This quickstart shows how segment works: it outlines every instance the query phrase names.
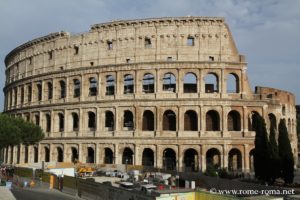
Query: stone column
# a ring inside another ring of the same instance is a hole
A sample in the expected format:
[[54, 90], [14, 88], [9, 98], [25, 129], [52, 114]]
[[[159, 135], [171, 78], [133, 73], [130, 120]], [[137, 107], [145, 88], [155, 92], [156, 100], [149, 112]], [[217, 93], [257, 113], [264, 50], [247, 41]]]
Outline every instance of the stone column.
[[183, 162], [184, 156], [183, 149], [181, 145], [178, 145], [178, 156], [177, 161], [179, 161], [175, 164], [179, 165], [177, 167], [178, 171], [183, 171], [185, 166], [184, 166]]
[[78, 158], [80, 162], [85, 162], [83, 159], [83, 147], [82, 143], [79, 143], [78, 146]]
[[250, 165], [249, 161], [250, 157], [249, 152], [249, 146], [248, 144], [244, 144], [244, 155], [242, 159], [243, 159], [243, 164], [242, 168], [244, 172], [250, 172]]
[[241, 130], [244, 132], [248, 132], [248, 118], [247, 114], [248, 116], [247, 111], [247, 107], [245, 106], [243, 106], [242, 120], [243, 120], [241, 124], [242, 125]]
[[205, 145], [202, 145], [201, 148], [201, 156], [200, 154], [201, 158], [201, 170], [203, 173], [206, 169], [206, 149]]
[[[228, 146], [225, 144], [224, 143], [223, 150], [223, 166], [221, 167], [226, 168], [228, 169]], [[221, 158], [222, 156], [222, 151], [221, 153]]]
[[141, 163], [139, 155], [139, 151], [140, 147], [139, 146], [135, 144], [134, 147], [134, 160], [133, 164], [136, 165], [141, 165]]
[[100, 164], [100, 144], [96, 143], [95, 146], [95, 162], [96, 164]]

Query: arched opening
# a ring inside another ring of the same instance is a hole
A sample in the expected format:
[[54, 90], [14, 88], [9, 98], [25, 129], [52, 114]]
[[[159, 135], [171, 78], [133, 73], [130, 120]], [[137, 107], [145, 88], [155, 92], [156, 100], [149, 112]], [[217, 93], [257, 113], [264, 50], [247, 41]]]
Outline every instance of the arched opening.
[[171, 73], [166, 73], [163, 78], [163, 91], [177, 92], [176, 91], [176, 80], [175, 76]]
[[[28, 90], [27, 93], [28, 91], [27, 96], [27, 101], [30, 102], [31, 102], [32, 98], [32, 86], [30, 85], [28, 85], [27, 90]], [[10, 101], [12, 104], [12, 99], [11, 99]], [[11, 93], [11, 98], [12, 98], [12, 95]]]
[[110, 75], [107, 75], [106, 78], [106, 95], [114, 95], [115, 93], [115, 81], [114, 76]]
[[114, 163], [114, 159], [113, 152], [110, 148], [105, 148], [105, 152], [104, 163], [107, 164], [113, 164]]
[[184, 154], [184, 161], [185, 171], [189, 172], [193, 171], [192, 172], [198, 171], [198, 167], [199, 165], [198, 160], [199, 160], [197, 151], [193, 149], [187, 149]]
[[184, 115], [184, 130], [187, 131], [197, 131], [198, 129], [198, 117], [196, 112], [192, 110], [188, 110], [190, 111], [186, 111]]
[[71, 149], [72, 156], [71, 154], [71, 162], [75, 163], [78, 161], [79, 155], [78, 157], [78, 152], [77, 148], [73, 147]]
[[175, 114], [172, 110], [168, 110], [164, 112], [163, 117], [163, 130], [174, 131], [176, 131], [176, 116]]
[[89, 96], [96, 96], [97, 94], [97, 86], [98, 88], [97, 84], [98, 86], [97, 82], [97, 79], [93, 77], [89, 78]]
[[24, 102], [24, 87], [22, 87], [21, 90], [21, 104], [25, 103]]
[[34, 148], [34, 163], [37, 163], [38, 161], [38, 147], [34, 147], [33, 150]]
[[277, 129], [277, 123], [276, 118], [274, 114], [270, 113], [271, 114], [268, 114], [270, 124], [270, 128], [273, 127], [276, 131]]
[[88, 112], [88, 128], [93, 131], [94, 130], [96, 129], [96, 117], [94, 112]]
[[288, 122], [288, 127], [287, 125], [288, 134], [291, 134], [291, 119], [289, 117]]
[[240, 151], [241, 150], [239, 150], [235, 148], [229, 151], [228, 164], [228, 168], [231, 172], [232, 171], [242, 170], [242, 155]]
[[27, 163], [28, 163], [28, 156], [29, 152], [28, 147], [29, 146], [25, 145], [25, 151], [24, 162]]
[[253, 173], [254, 169], [254, 155], [255, 149], [252, 149], [249, 153], [249, 161], [250, 171], [252, 171]]
[[206, 153], [206, 167], [209, 168], [207, 167], [219, 168], [221, 165], [221, 158], [220, 154], [221, 155], [219, 150], [215, 148], [211, 148], [213, 149], [209, 149]]
[[94, 149], [92, 147], [88, 147], [87, 150], [87, 154], [86, 163], [94, 163], [95, 153], [94, 154]]
[[146, 93], [154, 93], [154, 76], [152, 74], [148, 73], [144, 75], [143, 80], [143, 92]]
[[217, 74], [213, 73], [208, 73], [205, 77], [205, 92], [208, 93], [218, 93], [219, 91], [219, 83]]
[[42, 100], [42, 85], [41, 84], [37, 84], [37, 100], [40, 101]]
[[105, 127], [106, 127], [108, 131], [113, 131], [114, 129], [114, 114], [110, 111], [106, 111], [105, 114]]
[[176, 170], [176, 154], [174, 150], [170, 148], [168, 148], [163, 151], [163, 168], [166, 170]]
[[46, 132], [50, 132], [51, 130], [51, 116], [48, 114], [46, 114]]
[[53, 87], [51, 82], [49, 82], [47, 83], [48, 95], [48, 100], [52, 99], [53, 95]]
[[197, 93], [197, 76], [193, 73], [187, 73], [188, 74], [185, 74], [184, 81], [183, 90], [184, 88], [184, 93]]
[[40, 118], [39, 114], [36, 114], [35, 117], [35, 123], [38, 127], [40, 124]]
[[61, 113], [58, 114], [59, 122], [59, 131], [62, 132], [64, 131], [64, 115]]
[[133, 121], [133, 115], [131, 111], [127, 110], [125, 111], [124, 112], [124, 118], [123, 116], [124, 120], [123, 127], [126, 128], [128, 129], [126, 130], [133, 130], [134, 126]]
[[258, 112], [254, 111], [252, 111], [249, 117], [248, 126], [248, 130], [251, 131], [255, 131], [256, 129], [256, 122], [255, 124], [256, 119], [260, 116]]
[[17, 163], [19, 164], [20, 163], [21, 149], [20, 145], [18, 145], [17, 148]]
[[73, 80], [74, 84], [74, 97], [77, 98], [75, 97], [80, 97], [80, 92], [81, 94], [80, 87], [81, 89], [80, 82], [78, 79], [75, 79]]
[[73, 131], [78, 131], [79, 127], [79, 118], [77, 113], [73, 112], [72, 114], [73, 124]]
[[59, 82], [60, 86], [60, 98], [65, 98], [66, 96], [66, 85], [64, 81], [62, 80]]
[[232, 73], [230, 73], [229, 75], [228, 73], [227, 80], [227, 93], [239, 93], [239, 78], [236, 74]]
[[44, 156], [46, 156], [44, 158], [45, 162], [49, 162], [50, 160], [50, 151], [48, 147], [44, 147], [44, 154], [45, 152]]
[[154, 165], [154, 154], [153, 150], [149, 148], [145, 148], [143, 152], [142, 159], [142, 165], [144, 166], [153, 167]]
[[124, 77], [124, 94], [130, 94], [134, 93], [134, 79], [132, 75], [130, 74], [126, 74]]
[[132, 150], [130, 148], [126, 147], [123, 152], [122, 160], [122, 164], [128, 164], [132, 165], [133, 163], [133, 155], [134, 155]]
[[218, 112], [213, 110], [211, 110], [206, 113], [206, 131], [219, 131], [220, 129], [220, 120]]
[[144, 111], [143, 115], [143, 119], [142, 130], [145, 131], [154, 131], [154, 115], [152, 111], [148, 110]]
[[61, 147], [57, 147], [57, 162], [63, 162], [64, 158], [63, 153], [63, 151]]
[[228, 131], [241, 131], [241, 118], [239, 112], [233, 110], [228, 113], [227, 119]]

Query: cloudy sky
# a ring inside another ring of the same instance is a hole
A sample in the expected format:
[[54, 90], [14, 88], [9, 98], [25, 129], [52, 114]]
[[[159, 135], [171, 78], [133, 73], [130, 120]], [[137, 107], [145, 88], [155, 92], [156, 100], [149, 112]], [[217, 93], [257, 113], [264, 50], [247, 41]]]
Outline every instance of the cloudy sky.
[[[91, 25], [112, 20], [121, 19], [131, 19], [155, 17], [178, 16], [220, 16], [224, 17], [231, 30], [240, 54], [246, 55], [248, 66], [248, 73], [252, 89], [258, 85], [278, 88], [293, 92], [296, 96], [298, 105], [300, 102], [300, 0], [117, 0], [0, 0], [0, 88], [4, 88], [5, 76], [5, 71], [4, 58], [11, 50], [21, 44], [38, 37], [62, 30], [74, 33], [87, 32]], [[0, 93], [0, 110], [3, 111], [4, 97], [3, 92]]]

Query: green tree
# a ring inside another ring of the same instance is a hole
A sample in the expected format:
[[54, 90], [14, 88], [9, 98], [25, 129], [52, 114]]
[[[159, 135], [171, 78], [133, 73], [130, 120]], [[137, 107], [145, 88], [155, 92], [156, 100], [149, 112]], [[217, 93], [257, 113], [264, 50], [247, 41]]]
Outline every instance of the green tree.
[[270, 155], [269, 148], [270, 150], [269, 145], [266, 127], [265, 121], [260, 115], [257, 114], [253, 115], [253, 127], [256, 132], [255, 140], [254, 159], [254, 164], [255, 174], [256, 178], [264, 182], [268, 182], [270, 181], [270, 177], [269, 160], [269, 153]]
[[276, 140], [276, 132], [274, 126], [272, 126], [270, 127], [269, 144], [269, 162], [270, 178], [270, 182], [272, 185], [275, 181], [275, 179], [280, 177], [280, 159], [278, 150], [278, 146]]
[[293, 182], [294, 176], [294, 160], [291, 146], [286, 125], [284, 120], [282, 119], [281, 118], [279, 125], [279, 131], [278, 144], [278, 148], [281, 164], [281, 177], [284, 179], [285, 183], [289, 184]]
[[19, 127], [17, 126], [15, 126], [15, 124], [11, 117], [8, 116], [4, 114], [0, 114], [0, 148], [6, 147], [10, 145], [16, 145], [20, 143], [21, 141], [21, 131]]

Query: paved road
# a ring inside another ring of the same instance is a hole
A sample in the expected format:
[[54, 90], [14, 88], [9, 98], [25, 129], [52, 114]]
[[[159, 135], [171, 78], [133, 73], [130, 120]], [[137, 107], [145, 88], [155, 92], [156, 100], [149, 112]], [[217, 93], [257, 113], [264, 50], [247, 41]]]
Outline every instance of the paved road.
[[81, 198], [77, 198], [70, 195], [65, 194], [56, 190], [42, 189], [24, 189], [16, 187], [13, 187], [12, 190], [11, 190], [16, 199], [17, 200], [54, 200], [52, 199], [59, 200], [77, 200]]

